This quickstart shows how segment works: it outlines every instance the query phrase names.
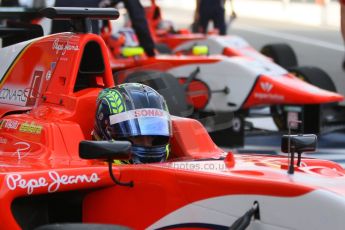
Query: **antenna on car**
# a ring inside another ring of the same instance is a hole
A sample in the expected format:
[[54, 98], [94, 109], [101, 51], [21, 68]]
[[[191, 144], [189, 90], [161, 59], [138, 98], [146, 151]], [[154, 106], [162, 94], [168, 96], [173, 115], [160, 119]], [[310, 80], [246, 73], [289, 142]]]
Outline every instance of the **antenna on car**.
[[293, 174], [294, 172], [294, 152], [291, 152], [291, 130], [292, 124], [298, 124], [302, 123], [302, 122], [298, 120], [296, 121], [289, 121], [288, 124], [288, 152], [290, 161], [289, 162], [288, 172], [289, 174]]
[[288, 153], [289, 162], [288, 169], [288, 174], [294, 174], [294, 156], [296, 152], [298, 155], [297, 165], [299, 168], [301, 161], [301, 157], [303, 152], [312, 152], [316, 150], [317, 140], [317, 136], [314, 134], [305, 134], [291, 135], [291, 127], [293, 123], [303, 123], [300, 121], [289, 121], [288, 126], [288, 135], [283, 135], [282, 138], [281, 148], [282, 152], [287, 153]]
[[83, 33], [91, 33], [92, 29], [91, 20], [114, 20], [118, 18], [119, 14], [118, 10], [111, 8], [93, 8], [71, 7], [51, 7], [40, 10], [40, 13], [45, 17], [55, 20], [70, 20], [72, 25], [73, 31]]

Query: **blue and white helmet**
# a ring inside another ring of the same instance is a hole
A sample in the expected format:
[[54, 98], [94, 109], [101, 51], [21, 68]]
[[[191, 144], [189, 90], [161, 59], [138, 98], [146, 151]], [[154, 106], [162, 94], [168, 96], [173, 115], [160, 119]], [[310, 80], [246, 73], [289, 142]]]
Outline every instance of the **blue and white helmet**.
[[171, 134], [171, 121], [167, 106], [163, 96], [150, 87], [139, 83], [126, 83], [115, 87], [102, 90], [97, 99], [97, 105], [94, 132], [94, 136], [102, 140], [131, 140], [138, 137], [151, 137], [152, 141], [151, 146], [138, 145], [132, 141], [132, 163], [139, 163], [162, 162], [168, 157], [168, 145]]

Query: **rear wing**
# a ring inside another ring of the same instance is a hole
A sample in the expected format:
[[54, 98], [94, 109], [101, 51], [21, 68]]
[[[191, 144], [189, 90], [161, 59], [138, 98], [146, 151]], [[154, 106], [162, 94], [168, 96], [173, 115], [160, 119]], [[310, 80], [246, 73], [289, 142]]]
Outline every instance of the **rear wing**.
[[33, 9], [22, 7], [0, 7], [0, 19], [18, 19], [21, 21], [29, 21], [33, 19], [41, 17], [40, 13], [36, 10], [38, 9]]
[[24, 41], [43, 36], [43, 30], [40, 25], [36, 25], [29, 23], [33, 20], [42, 17], [36, 9], [32, 9], [21, 7], [0, 7], [0, 20], [5, 20], [6, 22], [5, 26], [0, 26], [0, 36], [3, 40], [2, 41], [2, 47], [4, 47]]
[[51, 7], [40, 10], [40, 13], [45, 17], [55, 20], [71, 20], [72, 26], [75, 32], [85, 33], [92, 32], [91, 20], [95, 19], [100, 20], [114, 20], [119, 17], [119, 13], [116, 9], [112, 8], [90, 8], [68, 7]]
[[34, 38], [43, 36], [44, 35], [42, 27], [36, 24], [31, 24], [32, 20], [40, 18], [43, 16], [55, 20], [70, 20], [74, 32], [87, 33], [92, 31], [92, 28], [90, 20], [96, 19], [107, 20], [113, 20], [119, 18], [119, 12], [113, 8], [90, 8], [68, 7], [52, 7], [43, 9], [39, 11], [37, 9], [20, 7], [0, 7], [0, 20], [2, 19], [6, 20], [6, 25], [0, 27], [0, 37], [3, 38], [2, 47], [4, 47]]

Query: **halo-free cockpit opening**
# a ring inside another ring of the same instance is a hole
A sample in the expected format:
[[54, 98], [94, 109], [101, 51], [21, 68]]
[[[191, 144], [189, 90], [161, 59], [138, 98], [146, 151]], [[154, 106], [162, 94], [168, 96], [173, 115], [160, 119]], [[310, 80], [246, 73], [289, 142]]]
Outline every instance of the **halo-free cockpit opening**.
[[88, 88], [104, 88], [103, 76], [104, 78], [105, 67], [102, 53], [100, 45], [95, 41], [89, 41], [85, 46], [79, 69], [74, 88], [74, 92], [80, 91], [80, 90]]

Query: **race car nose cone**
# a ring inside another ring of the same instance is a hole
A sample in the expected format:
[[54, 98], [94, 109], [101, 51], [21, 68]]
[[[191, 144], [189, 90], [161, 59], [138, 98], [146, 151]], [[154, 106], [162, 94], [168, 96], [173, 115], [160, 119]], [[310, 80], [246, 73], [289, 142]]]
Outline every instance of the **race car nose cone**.
[[258, 78], [258, 79], [252, 91], [244, 105], [244, 108], [246, 108], [258, 105], [287, 104], [318, 104], [338, 102], [342, 101], [344, 98], [344, 96], [340, 94], [322, 89], [318, 87], [312, 85], [294, 76], [290, 75], [276, 76], [274, 77], [263, 75]]

